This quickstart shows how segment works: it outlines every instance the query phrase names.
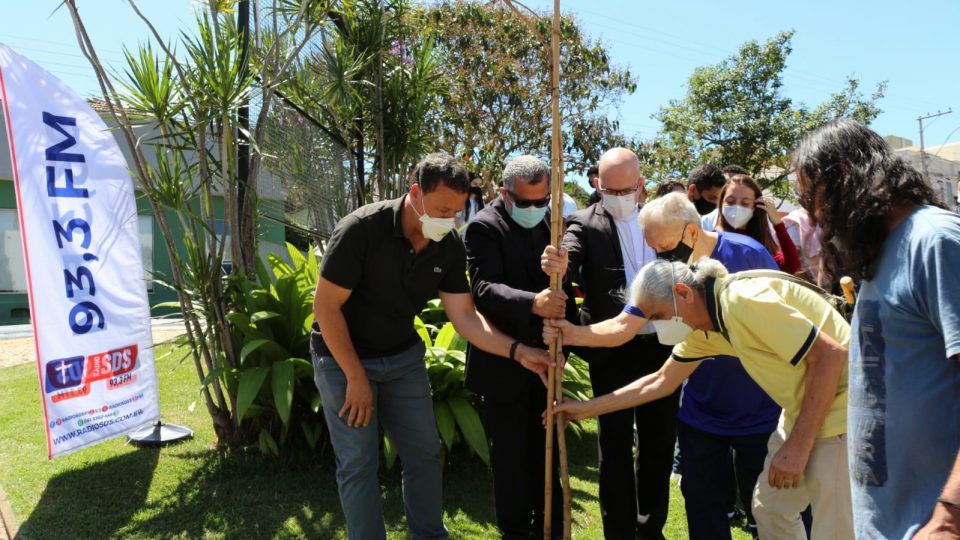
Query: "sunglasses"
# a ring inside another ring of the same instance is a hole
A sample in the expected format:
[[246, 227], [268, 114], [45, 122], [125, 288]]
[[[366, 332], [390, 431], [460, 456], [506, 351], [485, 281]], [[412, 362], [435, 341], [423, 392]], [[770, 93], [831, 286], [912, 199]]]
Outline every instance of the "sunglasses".
[[545, 199], [532, 200], [520, 199], [513, 191], [507, 191], [513, 201], [514, 205], [520, 208], [527, 208], [531, 207], [542, 208], [548, 205], [551, 199], [549, 195]]

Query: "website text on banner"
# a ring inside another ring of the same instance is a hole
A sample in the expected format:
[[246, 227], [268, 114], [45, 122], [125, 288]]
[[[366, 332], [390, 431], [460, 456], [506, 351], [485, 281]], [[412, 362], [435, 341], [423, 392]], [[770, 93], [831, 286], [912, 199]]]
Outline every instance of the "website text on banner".
[[69, 87], [29, 60], [0, 43], [0, 96], [10, 146], [26, 268], [49, 459], [124, 434], [160, 417], [146, 287], [144, 281], [133, 187], [125, 160], [111, 132], [90, 106]]

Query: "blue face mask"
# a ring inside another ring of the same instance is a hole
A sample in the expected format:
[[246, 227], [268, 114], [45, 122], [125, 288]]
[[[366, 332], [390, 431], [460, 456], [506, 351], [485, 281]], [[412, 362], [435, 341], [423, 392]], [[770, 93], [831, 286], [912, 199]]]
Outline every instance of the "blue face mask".
[[510, 216], [519, 225], [528, 229], [532, 228], [539, 224], [544, 218], [547, 211], [547, 206], [540, 208], [533, 206], [526, 208], [520, 208], [516, 205], [512, 205]]

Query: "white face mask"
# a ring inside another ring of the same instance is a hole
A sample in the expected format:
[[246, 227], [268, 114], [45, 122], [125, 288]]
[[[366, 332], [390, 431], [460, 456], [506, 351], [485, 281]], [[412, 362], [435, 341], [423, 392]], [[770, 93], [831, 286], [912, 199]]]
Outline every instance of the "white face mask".
[[678, 315], [675, 287], [675, 276], [673, 273], [673, 263], [671, 263], [671, 276], [673, 279], [673, 284], [672, 288], [675, 316], [667, 320], [657, 320], [651, 321], [656, 331], [659, 342], [664, 345], [675, 345], [683, 342], [693, 331], [692, 327], [683, 322], [683, 318]]
[[723, 216], [735, 229], [742, 229], [751, 219], [754, 213], [754, 209], [738, 205], [725, 205], [723, 209]]
[[634, 194], [617, 196], [602, 194], [602, 205], [604, 209], [612, 215], [614, 219], [622, 221], [630, 218], [637, 209], [636, 199]]
[[421, 191], [421, 205], [424, 209], [422, 215], [412, 204], [414, 211], [418, 214], [422, 227], [422, 234], [427, 238], [435, 242], [441, 241], [449, 232], [455, 228], [455, 218], [437, 218], [431, 217], [427, 214], [423, 205], [423, 195]]
[[659, 320], [651, 321], [656, 331], [659, 342], [664, 345], [675, 345], [683, 342], [693, 331], [691, 327], [682, 321], [681, 317], [676, 316], [668, 320]]

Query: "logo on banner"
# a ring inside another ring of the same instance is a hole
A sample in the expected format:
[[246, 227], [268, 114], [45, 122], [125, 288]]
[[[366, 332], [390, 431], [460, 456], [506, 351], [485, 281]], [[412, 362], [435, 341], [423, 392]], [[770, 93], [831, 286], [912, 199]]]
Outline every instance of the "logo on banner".
[[66, 358], [49, 361], [46, 365], [46, 381], [45, 388], [47, 394], [73, 388], [82, 385], [85, 363], [85, 359], [82, 355], [77, 357]]
[[90, 384], [97, 381], [107, 380], [107, 390], [114, 390], [132, 382], [136, 379], [132, 373], [137, 365], [137, 344], [118, 349], [92, 355], [86, 357], [80, 356], [51, 360], [46, 363], [45, 394], [53, 394], [52, 401], [57, 402], [90, 394]]

